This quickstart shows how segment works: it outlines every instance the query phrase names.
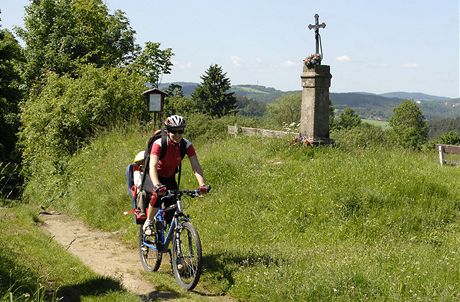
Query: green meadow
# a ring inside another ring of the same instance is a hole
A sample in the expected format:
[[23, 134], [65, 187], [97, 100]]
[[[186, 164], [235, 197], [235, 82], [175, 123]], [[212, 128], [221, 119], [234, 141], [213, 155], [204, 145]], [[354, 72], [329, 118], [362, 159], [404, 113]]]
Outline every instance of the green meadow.
[[[186, 201], [186, 208], [201, 236], [204, 260], [204, 271], [199, 287], [215, 295], [226, 295], [239, 301], [460, 301], [460, 168], [438, 165], [436, 151], [418, 152], [385, 148], [342, 148], [338, 146], [316, 148], [293, 145], [288, 140], [238, 136], [209, 139], [198, 138], [193, 141], [212, 191], [206, 197]], [[117, 233], [121, 241], [134, 248], [137, 243], [137, 228], [131, 216], [122, 215], [131, 207], [126, 187], [125, 168], [144, 147], [148, 132], [140, 126], [129, 126], [102, 133], [87, 147], [70, 159], [65, 190], [57, 194], [37, 180], [30, 181], [25, 193], [26, 205], [8, 204], [0, 213], [0, 225], [7, 230], [0, 243], [7, 248], [0, 250], [3, 277], [8, 276], [8, 268], [16, 276], [10, 284], [0, 283], [2, 292], [15, 291], [22, 294], [27, 286], [37, 297], [37, 286], [42, 283], [49, 292], [73, 284], [106, 284], [102, 293], [90, 292], [84, 301], [134, 301], [140, 299], [123, 291], [117, 281], [101, 279], [57, 247], [51, 239], [37, 231], [39, 220], [32, 210], [39, 204], [70, 214], [96, 228]], [[145, 274], [147, 279], [161, 287], [172, 288], [183, 299], [198, 299], [176, 287], [173, 276], [168, 272]], [[185, 159], [182, 174], [182, 188], [195, 188], [197, 184]], [[43, 251], [44, 246], [59, 255], [58, 260]], [[17, 232], [15, 224], [19, 225], [26, 232]], [[6, 293], [2, 301], [10, 301]], [[78, 273], [70, 273], [74, 268]]]

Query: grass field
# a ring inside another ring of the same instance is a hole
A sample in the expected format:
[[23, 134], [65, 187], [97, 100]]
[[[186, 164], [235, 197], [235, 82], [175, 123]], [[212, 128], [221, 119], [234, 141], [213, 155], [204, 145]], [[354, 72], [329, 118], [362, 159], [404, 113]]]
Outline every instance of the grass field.
[[[438, 165], [436, 152], [423, 153], [399, 150], [369, 149], [343, 150], [331, 147], [317, 148], [291, 146], [287, 141], [244, 137], [238, 137], [211, 142], [195, 141], [207, 180], [214, 190], [204, 198], [190, 201], [186, 209], [201, 234], [204, 257], [204, 274], [200, 284], [215, 294], [226, 294], [243, 301], [453, 301], [460, 300], [460, 169]], [[119, 232], [120, 239], [130, 246], [136, 246], [136, 227], [130, 217], [120, 214], [130, 207], [123, 170], [137, 152], [143, 149], [146, 137], [143, 130], [133, 127], [103, 134], [69, 162], [68, 191], [64, 197], [51, 200], [33, 195], [38, 185], [32, 182], [27, 193], [37, 201], [75, 215], [94, 227]], [[196, 184], [186, 159], [182, 176], [183, 187], [194, 188]], [[35, 277], [53, 281], [61, 276], [50, 268]], [[154, 282], [174, 283], [172, 276], [151, 274]]]
[[383, 129], [387, 129], [389, 128], [389, 124], [388, 121], [374, 120], [366, 119], [362, 119], [362, 122], [367, 123], [372, 125], [381, 127]]

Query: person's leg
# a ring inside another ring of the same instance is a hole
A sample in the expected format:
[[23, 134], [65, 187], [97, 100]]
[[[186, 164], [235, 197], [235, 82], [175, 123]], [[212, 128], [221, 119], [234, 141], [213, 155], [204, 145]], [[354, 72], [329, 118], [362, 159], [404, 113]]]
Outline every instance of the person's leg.
[[[168, 190], [177, 190], [178, 188], [176, 180], [175, 175], [174, 176], [162, 180], [164, 184], [165, 184]], [[168, 226], [171, 222], [174, 215], [174, 211], [170, 211], [165, 213], [163, 213], [163, 218], [165, 221]], [[168, 207], [176, 202], [175, 198], [168, 198], [163, 201], [165, 207]]]
[[159, 207], [160, 202], [161, 204], [161, 200], [159, 197], [157, 193], [153, 193], [149, 203], [148, 209], [147, 218], [144, 223], [143, 228], [144, 232], [148, 235], [151, 235], [147, 232], [151, 232], [150, 227], [153, 224], [155, 215], [157, 214]]

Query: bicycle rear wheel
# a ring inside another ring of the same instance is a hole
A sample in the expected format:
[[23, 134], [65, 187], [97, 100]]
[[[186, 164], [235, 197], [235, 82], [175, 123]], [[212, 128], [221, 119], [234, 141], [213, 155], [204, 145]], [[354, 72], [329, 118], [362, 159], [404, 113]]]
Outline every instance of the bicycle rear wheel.
[[183, 222], [175, 235], [172, 250], [172, 269], [176, 280], [180, 286], [188, 290], [192, 290], [198, 283], [202, 270], [202, 255], [201, 242], [198, 233], [191, 223], [187, 222]]
[[155, 237], [155, 233], [151, 236], [145, 235], [143, 230], [142, 225], [140, 225], [139, 232], [139, 252], [142, 265], [145, 271], [152, 272], [158, 270], [161, 264], [162, 256], [162, 252], [158, 249], [157, 244]]

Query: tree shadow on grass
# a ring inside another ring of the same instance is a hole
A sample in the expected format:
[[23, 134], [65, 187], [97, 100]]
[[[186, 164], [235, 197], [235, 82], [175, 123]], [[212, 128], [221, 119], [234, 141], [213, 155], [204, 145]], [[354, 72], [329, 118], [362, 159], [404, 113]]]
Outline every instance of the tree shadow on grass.
[[9, 246], [2, 246], [3, 250], [0, 254], [0, 299], [10, 292], [14, 294], [14, 297], [32, 293], [39, 287], [39, 277], [23, 266], [14, 262], [13, 258], [17, 257], [14, 252], [7, 247]]
[[66, 302], [79, 302], [83, 296], [98, 296], [106, 294], [110, 292], [124, 291], [124, 289], [119, 281], [110, 278], [104, 277], [99, 277], [93, 279], [87, 280], [81, 283], [61, 287], [57, 292], [57, 297], [62, 299], [59, 301]]
[[151, 292], [147, 295], [143, 295], [139, 297], [144, 301], [164, 301], [177, 299], [181, 297], [181, 295], [170, 288], [166, 286], [157, 286], [155, 291]]

